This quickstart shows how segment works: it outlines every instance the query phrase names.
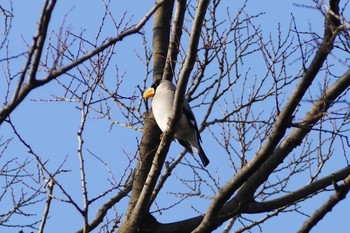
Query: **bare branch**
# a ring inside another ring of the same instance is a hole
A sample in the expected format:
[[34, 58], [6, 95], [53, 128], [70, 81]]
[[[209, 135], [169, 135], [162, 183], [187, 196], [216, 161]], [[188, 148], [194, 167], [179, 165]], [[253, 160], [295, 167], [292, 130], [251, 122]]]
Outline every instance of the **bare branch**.
[[[314, 58], [309, 67], [305, 72], [299, 83], [290, 97], [284, 108], [278, 116], [275, 122], [273, 130], [269, 135], [268, 139], [264, 146], [259, 150], [254, 158], [232, 179], [228, 182], [216, 196], [210, 206], [202, 224], [202, 228], [198, 227], [204, 231], [216, 217], [221, 207], [244, 182], [259, 168], [266, 159], [271, 158], [271, 155], [282, 138], [285, 134], [286, 130], [290, 125], [293, 117], [293, 113], [297, 107], [305, 93], [310, 86], [333, 47], [334, 40], [338, 34], [337, 25], [326, 17], [326, 26], [323, 40]], [[246, 200], [250, 196], [245, 193], [244, 199]], [[293, 134], [292, 141], [296, 138]], [[250, 191], [256, 191], [253, 187]], [[258, 180], [263, 180], [261, 176]], [[295, 146], [299, 145], [299, 140], [298, 142]], [[276, 151], [280, 151], [280, 149], [276, 149]], [[287, 156], [288, 152], [284, 154]], [[253, 194], [249, 192], [251, 196]], [[272, 170], [276, 167], [274, 166]]]
[[186, 11], [187, 0], [177, 0], [176, 3], [176, 9], [172, 27], [171, 40], [169, 44], [169, 48], [167, 54], [166, 64], [165, 64], [163, 77], [162, 79], [170, 80], [171, 81], [173, 79], [174, 75], [175, 68], [179, 51], [180, 44], [182, 33], [184, 20], [184, 16]]
[[315, 194], [329, 186], [334, 182], [337, 182], [343, 180], [346, 182], [346, 178], [349, 177], [350, 171], [350, 167], [348, 166], [327, 176], [320, 179], [312, 183], [290, 193], [278, 198], [264, 202], [259, 203], [257, 202], [249, 203], [241, 209], [243, 213], [259, 213], [266, 212], [296, 203], [307, 198], [311, 195]]
[[[117, 203], [123, 198], [128, 195], [128, 194], [131, 190], [132, 186], [132, 183], [128, 183], [124, 188], [117, 193], [111, 198], [101, 206], [101, 207], [96, 214], [94, 218], [89, 224], [89, 231], [91, 231], [98, 227], [100, 223], [102, 223], [103, 220], [107, 214], [108, 211]], [[75, 233], [83, 233], [84, 231], [82, 228]]]
[[[341, 201], [346, 198], [347, 195], [350, 190], [350, 176], [348, 176], [345, 180], [344, 178], [344, 183], [340, 185], [335, 185], [335, 192], [321, 208], [320, 208], [306, 221], [298, 232], [299, 233], [304, 233], [308, 232], [320, 221], [321, 221], [326, 214], [332, 211], [333, 207], [339, 203]], [[334, 183], [336, 183], [336, 180], [334, 180]]]
[[44, 230], [48, 216], [50, 208], [51, 208], [51, 202], [53, 197], [53, 193], [54, 185], [53, 179], [49, 179], [47, 183], [47, 188], [48, 190], [46, 204], [43, 216], [42, 217], [42, 218], [39, 230], [38, 231], [39, 233], [43, 233], [44, 231]]
[[[23, 84], [26, 72], [29, 67], [31, 63], [31, 59], [33, 55], [29, 55], [27, 62], [22, 72], [22, 75], [18, 84], [17, 89], [12, 100], [4, 106], [0, 111], [0, 126], [3, 122], [11, 113], [24, 99], [32, 90], [36, 88], [44, 85], [86, 61], [96, 55], [113, 45], [121, 41], [126, 37], [134, 34], [139, 33], [140, 30], [159, 7], [162, 5], [163, 1], [159, 1], [153, 8], [133, 27], [120, 33], [120, 34], [110, 39], [106, 42], [89, 53], [77, 59], [68, 65], [58, 70], [54, 70], [47, 76], [41, 79], [37, 79], [36, 74], [37, 69], [32, 69], [30, 77], [32, 77], [28, 83]], [[49, 13], [52, 13], [53, 4], [48, 5], [51, 7]], [[50, 17], [46, 16], [42, 18], [46, 19]], [[32, 49], [36, 51], [35, 49], [36, 43]], [[43, 43], [41, 40], [38, 42]], [[33, 52], [29, 54], [34, 54], [34, 51]], [[36, 77], [35, 81], [32, 80]], [[40, 59], [40, 57], [35, 59]]]

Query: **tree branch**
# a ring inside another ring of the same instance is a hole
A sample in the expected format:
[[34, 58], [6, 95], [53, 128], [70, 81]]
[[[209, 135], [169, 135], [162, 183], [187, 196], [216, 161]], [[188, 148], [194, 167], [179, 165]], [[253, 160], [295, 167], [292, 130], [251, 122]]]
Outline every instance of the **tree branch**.
[[169, 46], [170, 29], [171, 27], [172, 15], [174, 4], [174, 0], [168, 0], [164, 2], [164, 6], [160, 10], [155, 13], [153, 31], [153, 39], [152, 43], [153, 51], [153, 80], [158, 80], [162, 78], [166, 61], [167, 53]]
[[298, 232], [299, 233], [304, 233], [308, 232], [320, 221], [321, 221], [326, 214], [332, 211], [333, 207], [338, 204], [338, 203], [344, 199], [350, 190], [350, 176], [348, 176], [344, 181], [344, 183], [340, 185], [335, 187], [335, 192], [321, 208], [320, 208], [306, 221]]
[[[104, 218], [107, 214], [108, 210], [109, 210], [117, 203], [123, 198], [128, 195], [128, 194], [131, 190], [132, 184], [132, 182], [131, 182], [127, 184], [126, 185], [121, 191], [116, 194], [100, 207], [94, 218], [89, 224], [89, 231], [91, 231], [98, 227], [101, 222], [102, 222]], [[83, 229], [81, 229], [76, 232], [77, 233], [83, 233]]]
[[237, 196], [240, 201], [245, 200], [247, 196], [251, 196], [255, 191], [268, 177], [273, 171], [289, 154], [292, 151], [301, 144], [302, 141], [305, 137], [311, 130], [316, 123], [324, 116], [324, 114], [328, 109], [334, 102], [336, 98], [342, 94], [350, 85], [350, 69], [344, 75], [337, 79], [335, 83], [327, 89], [319, 99], [319, 100], [315, 102], [313, 106], [310, 110], [305, 116], [302, 121], [302, 127], [294, 129], [281, 143], [268, 158], [260, 167], [245, 183], [236, 196]]
[[[337, 27], [338, 25], [333, 21], [328, 19], [333, 18], [328, 12], [325, 21], [325, 30], [323, 40], [312, 61], [309, 67], [305, 72], [299, 83], [290, 97], [288, 101], [276, 120], [272, 131], [265, 145], [259, 150], [251, 161], [237, 173], [235, 177], [228, 182], [214, 198], [201, 225], [195, 232], [205, 232], [205, 229], [209, 229], [211, 224], [215, 222], [214, 220], [218, 215], [220, 209], [239, 187], [248, 180], [254, 183], [254, 179], [249, 179], [249, 178], [257, 169], [260, 173], [262, 170], [262, 164], [269, 165], [265, 160], [271, 160], [271, 157], [277, 158], [279, 156], [271, 156], [272, 153], [277, 154], [281, 149], [275, 149], [278, 144], [283, 137], [292, 120], [294, 111], [299, 104], [306, 91], [310, 86], [315, 78], [333, 47], [334, 41], [338, 34]], [[255, 192], [256, 189], [249, 186], [245, 186], [251, 190], [242, 192], [242, 200], [246, 200], [250, 195]], [[268, 174], [270, 174], [277, 165], [273, 167], [271, 166]], [[259, 185], [263, 179], [256, 174], [256, 179], [260, 179]], [[335, 10], [337, 9], [332, 9], [336, 14], [340, 13]], [[294, 141], [294, 134], [290, 140]], [[284, 153], [285, 157], [290, 152]], [[343, 80], [348, 78], [343, 76]]]
[[[349, 174], [350, 176], [350, 165], [344, 168], [312, 183], [290, 193], [281, 197], [269, 201], [263, 202], [255, 202], [249, 203], [241, 208], [242, 213], [259, 213], [266, 212], [286, 206], [288, 206], [304, 199], [311, 195], [316, 193], [321, 190], [329, 186], [334, 182], [337, 182], [345, 179], [344, 184], [347, 184], [348, 181], [350, 181]], [[342, 191], [344, 189], [339, 189]]]
[[44, 213], [42, 217], [41, 223], [38, 231], [39, 233], [43, 233], [44, 231], [44, 230], [48, 216], [51, 205], [51, 203], [53, 196], [53, 192], [54, 186], [55, 184], [53, 179], [49, 178], [48, 182], [47, 183], [47, 187], [48, 191], [45, 208]]
[[[151, 111], [145, 113], [145, 121], [142, 139], [140, 149], [139, 159], [135, 173], [133, 188], [125, 219], [117, 232], [133, 232], [139, 229], [141, 224], [146, 224], [147, 220], [145, 217], [141, 218], [141, 216], [150, 216], [149, 211], [150, 202], [149, 201], [158, 177], [155, 173], [160, 173], [162, 167], [164, 162], [167, 151], [162, 152], [162, 156], [159, 156], [158, 152], [161, 147], [157, 147], [159, 141], [160, 131], [154, 119]], [[174, 0], [168, 0], [155, 12], [153, 32], [153, 80], [157, 80], [162, 78], [169, 44], [170, 29]], [[170, 136], [167, 140], [171, 141]], [[164, 1], [158, 1], [159, 3]]]
[[[84, 56], [78, 59], [66, 66], [58, 70], [53, 70], [45, 77], [41, 79], [36, 79], [33, 82], [33, 78], [36, 77], [36, 73], [34, 73], [34, 69], [31, 70], [28, 83], [23, 84], [27, 68], [29, 67], [31, 62], [31, 58], [28, 58], [27, 63], [24, 68], [22, 72], [22, 76], [19, 82], [13, 98], [10, 102], [3, 106], [3, 107], [0, 111], [0, 126], [3, 122], [12, 112], [26, 97], [30, 92], [36, 88], [44, 85], [55, 79], [60, 76], [79, 65], [96, 55], [113, 45], [127, 37], [133, 34], [139, 33], [140, 30], [146, 23], [158, 8], [163, 4], [163, 0], [155, 4], [147, 14], [133, 27], [108, 40], [108, 41]], [[35, 42], [31, 49], [34, 50], [37, 43]]]
[[184, 16], [186, 11], [186, 7], [187, 1], [185, 0], [177, 0], [175, 15], [173, 22], [172, 29], [171, 40], [169, 46], [168, 52], [163, 75], [163, 79], [170, 80], [170, 82], [173, 78], [177, 60], [182, 33], [184, 20]]
[[[43, 9], [39, 20], [36, 34], [33, 39], [32, 45], [28, 53], [28, 57], [22, 70], [15, 90], [11, 101], [4, 106], [0, 111], [0, 126], [3, 122], [10, 114], [24, 99], [31, 90], [37, 87], [37, 82], [36, 75], [41, 57], [41, 56], [47, 33], [47, 31], [53, 10], [57, 0], [45, 1]], [[28, 80], [28, 83], [23, 85], [28, 69], [30, 69]]]
[[149, 199], [153, 191], [160, 174], [173, 137], [178, 121], [181, 116], [181, 109], [184, 97], [186, 87], [191, 71], [192, 71], [197, 53], [199, 38], [204, 18], [209, 2], [208, 0], [203, 0], [198, 3], [195, 20], [193, 24], [189, 46], [186, 59], [182, 70], [175, 95], [173, 110], [173, 114], [169, 121], [169, 125], [168, 130], [163, 133], [162, 138], [155, 156], [153, 160], [153, 163], [137, 203], [130, 219], [131, 223], [136, 224], [140, 218], [140, 214], [145, 212], [150, 206]]

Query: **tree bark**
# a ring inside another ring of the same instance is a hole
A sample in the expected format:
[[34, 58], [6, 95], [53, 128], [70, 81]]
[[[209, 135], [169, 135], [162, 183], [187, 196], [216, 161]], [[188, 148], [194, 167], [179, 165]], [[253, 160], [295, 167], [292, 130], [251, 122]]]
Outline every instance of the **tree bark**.
[[[155, 219], [147, 212], [142, 212], [140, 216], [137, 217], [135, 223], [135, 218], [131, 218], [132, 214], [143, 189], [149, 172], [152, 166], [153, 159], [158, 147], [161, 132], [154, 119], [151, 111], [147, 111], [144, 116], [145, 121], [142, 138], [140, 146], [139, 158], [134, 175], [134, 178], [132, 190], [127, 212], [124, 220], [118, 231], [119, 232], [126, 232], [130, 233], [135, 232], [154, 232], [152, 226], [156, 223]], [[161, 7], [155, 12], [154, 16], [153, 39], [153, 80], [161, 79], [162, 77], [168, 50], [170, 33], [170, 29], [174, 0], [164, 1]]]

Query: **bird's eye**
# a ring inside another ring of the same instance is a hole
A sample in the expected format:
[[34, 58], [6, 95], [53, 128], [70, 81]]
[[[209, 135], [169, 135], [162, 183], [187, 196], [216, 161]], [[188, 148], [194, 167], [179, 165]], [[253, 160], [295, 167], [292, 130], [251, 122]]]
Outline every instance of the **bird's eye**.
[[151, 87], [154, 88], [155, 91], [156, 89], [159, 85], [161, 80], [156, 80], [152, 85]]

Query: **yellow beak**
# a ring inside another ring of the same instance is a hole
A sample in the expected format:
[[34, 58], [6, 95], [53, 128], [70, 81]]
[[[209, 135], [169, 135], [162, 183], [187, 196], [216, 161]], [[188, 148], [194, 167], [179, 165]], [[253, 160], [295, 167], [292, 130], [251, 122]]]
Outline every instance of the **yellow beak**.
[[154, 88], [151, 87], [149, 88], [144, 92], [143, 97], [145, 99], [147, 99], [154, 96], [155, 92], [154, 94]]

